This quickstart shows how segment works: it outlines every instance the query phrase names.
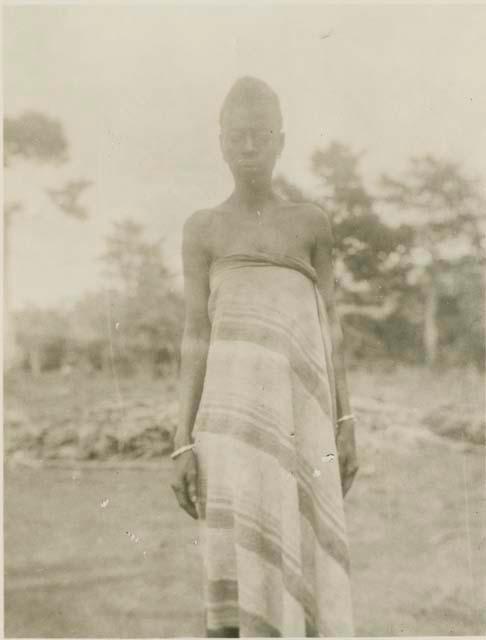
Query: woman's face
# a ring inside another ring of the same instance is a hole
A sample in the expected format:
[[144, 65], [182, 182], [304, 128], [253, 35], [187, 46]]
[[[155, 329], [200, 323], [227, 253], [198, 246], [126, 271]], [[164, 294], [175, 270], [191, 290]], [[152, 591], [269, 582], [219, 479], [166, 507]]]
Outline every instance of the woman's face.
[[283, 148], [284, 142], [284, 135], [280, 130], [279, 120], [275, 110], [264, 105], [252, 107], [235, 107], [225, 114], [220, 139], [223, 156], [231, 171], [236, 181], [250, 181], [257, 184], [263, 179], [271, 178], [276, 161]]

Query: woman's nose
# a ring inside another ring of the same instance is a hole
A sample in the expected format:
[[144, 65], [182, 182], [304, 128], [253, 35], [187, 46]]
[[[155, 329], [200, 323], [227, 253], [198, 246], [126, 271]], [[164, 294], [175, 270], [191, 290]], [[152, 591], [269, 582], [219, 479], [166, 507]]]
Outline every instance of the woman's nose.
[[248, 134], [246, 134], [244, 140], [243, 148], [245, 152], [249, 152], [254, 151], [255, 147], [252, 135]]

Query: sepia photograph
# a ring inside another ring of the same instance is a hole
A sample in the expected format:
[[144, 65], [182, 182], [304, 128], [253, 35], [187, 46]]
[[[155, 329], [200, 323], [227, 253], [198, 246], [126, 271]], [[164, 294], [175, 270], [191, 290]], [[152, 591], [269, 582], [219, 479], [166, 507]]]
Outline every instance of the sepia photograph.
[[3, 436], [4, 636], [8, 638], [356, 637], [486, 636], [486, 4], [274, 2], [268, 1], [159, 2], [3, 2], [2, 11], [3, 181]]

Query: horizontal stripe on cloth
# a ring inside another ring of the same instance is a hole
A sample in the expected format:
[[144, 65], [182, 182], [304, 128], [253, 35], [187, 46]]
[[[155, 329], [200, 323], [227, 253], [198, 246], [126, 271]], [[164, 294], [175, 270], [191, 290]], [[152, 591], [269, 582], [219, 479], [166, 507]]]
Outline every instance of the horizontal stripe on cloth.
[[[333, 527], [328, 524], [322, 514], [317, 514], [311, 497], [303, 488], [299, 487], [299, 505], [300, 513], [304, 516], [311, 526], [321, 547], [335, 559], [347, 573], [350, 569], [349, 550], [345, 539], [337, 535]], [[235, 519], [238, 515], [234, 508], [225, 509], [221, 508], [217, 509], [206, 506], [206, 519], [208, 528], [225, 529], [232, 529], [235, 525]], [[271, 538], [260, 530], [259, 539], [261, 546], [260, 551], [270, 562], [272, 557], [283, 557], [284, 553], [282, 549], [273, 544]], [[243, 527], [240, 523], [238, 530]]]
[[308, 362], [309, 367], [313, 369], [316, 375], [324, 376], [326, 373], [325, 362], [319, 360], [315, 357], [313, 352], [319, 347], [319, 344], [311, 343], [306, 335], [295, 326], [295, 320], [291, 318], [291, 324], [282, 319], [282, 314], [277, 312], [276, 317], [272, 317], [262, 310], [258, 311], [251, 311], [233, 306], [222, 311], [218, 319], [218, 325], [229, 323], [238, 323], [261, 328], [263, 332], [266, 330], [271, 330], [288, 340], [288, 342], [299, 354], [303, 358]]
[[[255, 430], [252, 423], [245, 422], [240, 423], [235, 421], [229, 429], [225, 425], [224, 432], [225, 437], [237, 438], [246, 445], [270, 456], [288, 473], [293, 474], [298, 468], [297, 475], [299, 483], [299, 492], [305, 505], [304, 512], [310, 518], [309, 504], [316, 509], [320, 517], [328, 521], [328, 527], [332, 528], [334, 537], [345, 537], [346, 533], [343, 521], [344, 511], [336, 512], [333, 504], [326, 501], [326, 492], [318, 490], [318, 483], [323, 481], [314, 477], [312, 468], [301, 457], [297, 465], [295, 458], [295, 453], [276, 436], [270, 433]], [[344, 556], [337, 549], [343, 549], [345, 545], [341, 543], [332, 546], [336, 550], [333, 554], [337, 559]], [[218, 422], [214, 417], [220, 415], [213, 411], [211, 426], [218, 434]], [[235, 419], [240, 416], [235, 410]], [[231, 415], [231, 411], [224, 415]], [[199, 433], [204, 433], [204, 429]]]
[[[214, 528], [232, 529], [235, 524], [235, 519], [246, 522], [249, 526], [258, 526], [264, 535], [280, 544], [279, 537], [280, 522], [268, 513], [252, 516], [250, 509], [255, 505], [248, 503], [245, 510], [245, 504], [240, 500], [237, 507], [233, 507], [231, 503], [225, 500], [216, 501], [213, 497], [207, 507], [207, 527]], [[344, 528], [339, 530], [326, 512], [318, 512], [318, 521], [322, 521], [321, 533], [316, 532], [320, 543], [344, 568], [349, 569], [348, 547]], [[314, 510], [316, 506], [312, 496], [306, 491], [305, 487], [298, 486], [298, 493], [300, 504], [300, 511], [315, 529], [316, 516]], [[288, 549], [283, 548], [282, 550], [290, 564], [297, 568], [299, 563], [299, 557]], [[326, 540], [325, 545], [322, 540]]]
[[[285, 431], [279, 423], [272, 421], [261, 412], [259, 411], [259, 407], [255, 406], [251, 409], [241, 406], [224, 402], [212, 402], [206, 401], [200, 410], [199, 422], [203, 424], [199, 426], [198, 431], [214, 431], [213, 419], [214, 415], [219, 415], [225, 417], [238, 419], [253, 429], [271, 434], [276, 438], [281, 439], [283, 444], [293, 450], [291, 433]], [[205, 417], [209, 428], [205, 429], [204, 425]], [[225, 435], [232, 432], [224, 430]]]
[[240, 637], [239, 627], [224, 626], [217, 629], [211, 629], [207, 627], [206, 636], [207, 637], [232, 638], [236, 638]]
[[222, 580], [210, 580], [208, 583], [208, 598], [212, 606], [217, 606], [224, 602], [225, 604], [229, 601], [233, 604], [237, 604], [238, 600], [238, 585], [236, 580]]
[[[234, 440], [238, 440], [253, 448], [257, 451], [266, 454], [275, 458], [279, 465], [289, 473], [293, 473], [296, 468], [296, 452], [286, 443], [284, 439], [273, 433], [259, 429], [255, 429], [252, 423], [243, 418], [235, 411], [233, 416], [228, 411], [220, 412], [212, 411], [211, 414], [211, 419], [204, 425], [199, 428], [198, 435], [201, 436], [205, 433], [209, 433], [213, 435], [220, 435], [226, 439], [230, 438]], [[233, 420], [228, 424], [228, 416]]]
[[310, 362], [294, 345], [288, 343], [288, 339], [274, 328], [266, 327], [264, 331], [259, 326], [238, 321], [227, 321], [216, 327], [214, 341], [223, 340], [235, 342], [247, 342], [255, 344], [261, 348], [270, 350], [285, 356], [293, 373], [298, 377], [304, 386], [316, 399], [324, 413], [332, 413], [324, 382], [324, 375], [322, 371], [316, 371]]
[[251, 635], [257, 637], [283, 637], [280, 631], [271, 625], [263, 618], [240, 608], [239, 612], [240, 624], [240, 629], [245, 628], [251, 631]]
[[[306, 619], [317, 624], [318, 614], [316, 592], [311, 581], [303, 585], [303, 598], [296, 599], [293, 593], [293, 588], [288, 577], [279, 566], [262, 560], [259, 553], [238, 544], [238, 572], [248, 572], [239, 588], [239, 608], [265, 618], [269, 624], [281, 630], [286, 630], [284, 635], [300, 635], [304, 633]], [[292, 617], [288, 617], [288, 612], [292, 612]]]
[[270, 267], [275, 266], [287, 268], [300, 273], [313, 282], [317, 282], [317, 275], [315, 269], [306, 261], [301, 258], [280, 253], [267, 251], [254, 251], [250, 253], [243, 252], [228, 254], [212, 261], [209, 272], [211, 282], [220, 273], [230, 270], [247, 267]]

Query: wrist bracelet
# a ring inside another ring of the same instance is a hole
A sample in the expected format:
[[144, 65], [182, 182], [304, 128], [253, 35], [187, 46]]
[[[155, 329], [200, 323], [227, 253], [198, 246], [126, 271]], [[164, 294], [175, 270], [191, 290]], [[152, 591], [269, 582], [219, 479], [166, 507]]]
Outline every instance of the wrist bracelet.
[[338, 424], [349, 420], [354, 420], [355, 418], [354, 414], [349, 414], [344, 416], [343, 416], [337, 420], [337, 422]]
[[180, 447], [174, 451], [171, 455], [171, 459], [174, 459], [183, 453], [187, 451], [192, 450], [194, 449], [195, 445], [194, 443], [186, 445]]

